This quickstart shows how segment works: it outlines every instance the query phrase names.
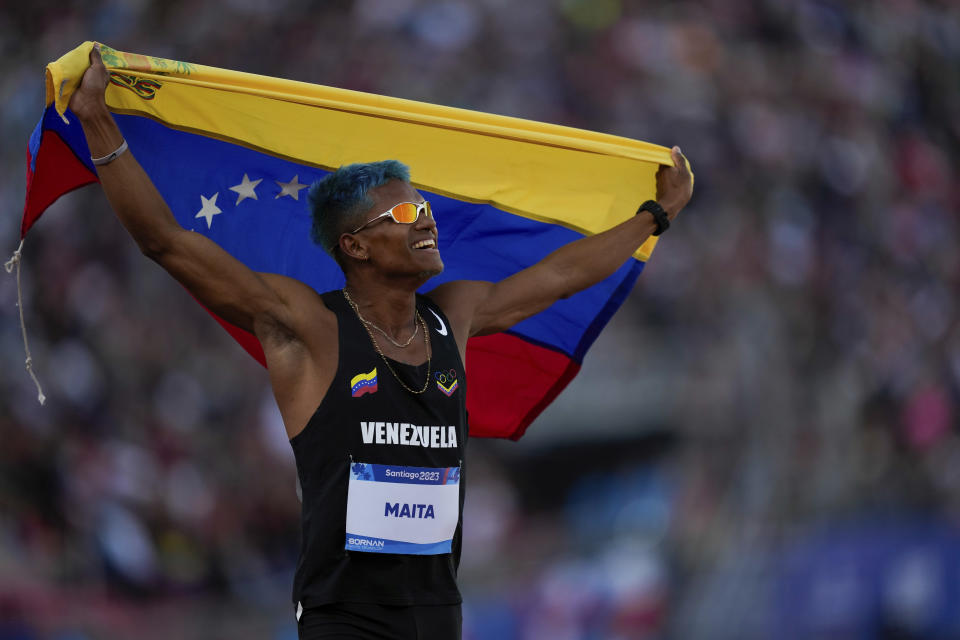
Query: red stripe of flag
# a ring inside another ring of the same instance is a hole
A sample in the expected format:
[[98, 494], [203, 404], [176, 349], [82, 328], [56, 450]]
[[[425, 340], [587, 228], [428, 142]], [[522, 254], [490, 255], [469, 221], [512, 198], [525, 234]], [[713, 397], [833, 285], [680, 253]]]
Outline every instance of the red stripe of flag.
[[21, 227], [22, 240], [31, 226], [50, 205], [62, 195], [79, 187], [98, 181], [98, 177], [85, 166], [56, 132], [45, 129], [37, 152], [36, 171], [31, 171], [33, 161], [28, 148], [27, 157], [27, 181], [26, 200]]

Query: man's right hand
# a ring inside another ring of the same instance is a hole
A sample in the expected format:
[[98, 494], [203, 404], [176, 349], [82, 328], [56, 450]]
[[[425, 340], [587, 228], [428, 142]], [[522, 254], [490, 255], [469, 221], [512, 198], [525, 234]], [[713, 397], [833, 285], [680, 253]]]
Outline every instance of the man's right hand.
[[82, 121], [97, 117], [108, 113], [104, 97], [106, 88], [109, 81], [109, 74], [102, 61], [100, 53], [100, 45], [96, 42], [89, 56], [90, 66], [85, 72], [80, 85], [71, 97], [68, 108]]

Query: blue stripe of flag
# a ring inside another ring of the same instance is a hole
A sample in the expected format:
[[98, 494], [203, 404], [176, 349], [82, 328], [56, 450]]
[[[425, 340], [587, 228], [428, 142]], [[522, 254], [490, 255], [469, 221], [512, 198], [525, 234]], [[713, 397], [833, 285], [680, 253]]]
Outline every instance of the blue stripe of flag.
[[[328, 174], [324, 170], [297, 164], [235, 144], [172, 129], [145, 117], [121, 114], [115, 117], [134, 154], [155, 183], [182, 226], [207, 235], [254, 270], [284, 274], [302, 280], [319, 292], [341, 288], [345, 281], [335, 262], [310, 240], [310, 215], [306, 201], [307, 189], [298, 190], [298, 200], [288, 196], [276, 197], [282, 190], [276, 181], [289, 182], [295, 175], [299, 183], [308, 185]], [[425, 292], [444, 282], [460, 279], [498, 281], [540, 260], [554, 250], [583, 236], [575, 231], [503, 212], [492, 206], [465, 202], [424, 191], [423, 196], [431, 201], [439, 229], [440, 250], [446, 266], [445, 272], [425, 285]], [[610, 278], [515, 326], [510, 332], [528, 341], [565, 354], [579, 363], [598, 332], [629, 291], [644, 263], [631, 259]], [[228, 188], [240, 184], [245, 173], [250, 180], [263, 179], [256, 188], [257, 198], [238, 202], [238, 194]], [[209, 228], [205, 219], [195, 217], [201, 209], [201, 195], [222, 211], [212, 217]]]

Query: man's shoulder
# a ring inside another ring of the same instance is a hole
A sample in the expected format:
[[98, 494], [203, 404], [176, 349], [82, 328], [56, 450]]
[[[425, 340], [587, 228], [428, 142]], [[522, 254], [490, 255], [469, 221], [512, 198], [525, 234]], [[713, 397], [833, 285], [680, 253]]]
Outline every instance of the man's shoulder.
[[[336, 316], [324, 296], [302, 281], [280, 274], [262, 272], [258, 274], [280, 300], [282, 312], [273, 320], [283, 328], [287, 339], [297, 339], [304, 341], [317, 334], [317, 329], [335, 327]], [[322, 330], [321, 335], [328, 333]]]

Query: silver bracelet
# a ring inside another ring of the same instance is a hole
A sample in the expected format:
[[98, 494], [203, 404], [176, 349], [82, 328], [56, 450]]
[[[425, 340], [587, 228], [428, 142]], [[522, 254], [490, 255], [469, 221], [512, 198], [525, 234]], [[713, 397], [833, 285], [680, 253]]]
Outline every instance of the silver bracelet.
[[95, 165], [100, 166], [108, 164], [124, 153], [128, 148], [127, 142], [124, 138], [119, 147], [111, 153], [105, 156], [98, 158], [94, 158], [91, 156], [92, 163]]

